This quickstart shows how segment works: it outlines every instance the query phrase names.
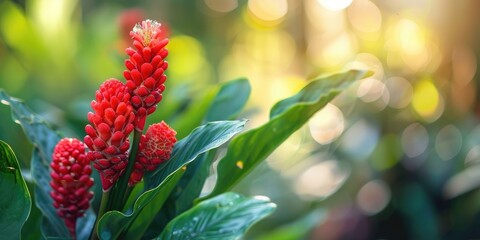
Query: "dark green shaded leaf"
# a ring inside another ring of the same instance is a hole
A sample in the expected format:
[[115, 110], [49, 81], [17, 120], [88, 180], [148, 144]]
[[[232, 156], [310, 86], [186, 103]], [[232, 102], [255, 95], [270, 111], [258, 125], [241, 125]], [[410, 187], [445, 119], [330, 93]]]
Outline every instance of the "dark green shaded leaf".
[[337, 74], [322, 78], [311, 82], [297, 94], [279, 102], [272, 108], [270, 121], [258, 128], [246, 132], [236, 137], [230, 142], [226, 156], [220, 160], [218, 167], [218, 174], [217, 183], [213, 191], [208, 197], [212, 197], [230, 189], [256, 166], [269, 155], [292, 134], [305, 124], [312, 115], [322, 108], [330, 101], [341, 92], [346, 89], [355, 81], [369, 75], [369, 72], [363, 71], [352, 70], [347, 72]]
[[140, 196], [135, 203], [133, 214], [127, 214], [117, 211], [111, 211], [106, 213], [100, 220], [97, 233], [100, 239], [117, 239], [121, 236], [127, 239], [139, 239], [143, 234], [144, 230], [153, 216], [158, 212], [176, 183], [182, 175], [184, 171], [181, 169], [168, 176], [162, 184], [157, 188], [150, 191], [158, 193], [156, 194], [149, 194], [149, 192], [145, 193], [147, 197]]
[[171, 221], [159, 237], [160, 240], [167, 239], [185, 240], [190, 239], [203, 240], [220, 240], [237, 239], [241, 237], [252, 225], [273, 212], [276, 206], [265, 198], [247, 198], [235, 193], [228, 192], [200, 203], [194, 207], [180, 215]]
[[[209, 109], [205, 118], [205, 122], [227, 120], [235, 118], [241, 111], [245, 105], [249, 97], [251, 90], [250, 84], [247, 79], [238, 79], [222, 84], [218, 93], [215, 97], [212, 104]], [[173, 192], [174, 196], [177, 215], [189, 208], [193, 205], [193, 202], [200, 194], [205, 181], [209, 174], [209, 171], [216, 154], [214, 150], [198, 157], [196, 161], [191, 164]]]
[[250, 95], [251, 89], [250, 85], [247, 79], [239, 79], [230, 81], [223, 84], [220, 89], [209, 109], [204, 119], [208, 122], [213, 121], [228, 120], [232, 119], [238, 115], [245, 105]]
[[200, 94], [199, 93], [200, 97], [196, 96], [195, 97], [186, 110], [173, 121], [171, 125], [173, 129], [177, 130], [177, 138], [181, 138], [185, 137], [188, 133], [196, 127], [202, 124], [202, 121], [207, 111], [215, 96], [217, 89], [213, 89]]
[[[51, 187], [50, 186], [50, 168], [51, 156], [55, 146], [62, 137], [52, 129], [44, 119], [32, 111], [20, 100], [10, 97], [7, 93], [0, 89], [0, 99], [2, 103], [11, 106], [12, 117], [16, 123], [20, 124], [25, 134], [34, 147], [32, 155], [31, 168], [31, 173], [35, 184], [34, 197], [36, 206], [41, 210], [44, 217], [42, 225], [42, 233], [46, 238], [51, 237], [55, 237], [66, 238], [70, 237], [67, 229], [62, 219], [57, 216], [55, 208], [53, 206], [53, 201], [50, 196]], [[79, 220], [81, 226], [85, 228], [92, 225], [84, 223], [85, 219], [92, 219], [92, 216], [88, 216]], [[87, 214], [93, 214], [93, 211], [88, 211]]]
[[[157, 215], [146, 233], [146, 237], [151, 237], [158, 236], [169, 221], [182, 212], [193, 206], [194, 199], [198, 198], [206, 179], [209, 175], [211, 166], [216, 154], [216, 150], [212, 150], [197, 157], [197, 159], [188, 166], [187, 170], [174, 189], [165, 204], [169, 208], [163, 210]], [[247, 101], [251, 91], [250, 85], [247, 79], [239, 79], [227, 82], [221, 85], [220, 89], [211, 104], [205, 117], [205, 122], [234, 119], [240, 113]]]
[[186, 166], [201, 154], [210, 150], [218, 147], [227, 141], [244, 128], [245, 121], [220, 121], [218, 122], [212, 122], [197, 128], [189, 135], [175, 144], [171, 159], [154, 172], [146, 175], [144, 179], [145, 183], [145, 191], [135, 202], [132, 213], [124, 214], [117, 211], [113, 211], [106, 214], [100, 219], [98, 234], [102, 237], [117, 236], [125, 231], [128, 239], [141, 237], [158, 212], [183, 173]]
[[35, 186], [34, 192], [35, 196], [35, 203], [45, 217], [43, 221], [45, 226], [45, 221], [49, 221], [48, 228], [42, 227], [42, 230], [47, 229], [49, 233], [41, 232], [46, 237], [68, 237], [69, 233], [62, 220], [57, 215], [53, 206], [53, 202], [49, 195], [51, 188], [49, 184], [50, 179], [49, 172], [49, 166], [51, 159], [51, 155], [56, 144], [61, 138], [59, 134], [52, 130], [47, 122], [42, 118], [30, 110], [22, 101], [10, 97], [2, 90], [0, 90], [0, 98], [3, 103], [11, 106], [12, 116], [16, 123], [20, 124], [25, 134], [29, 140], [35, 147], [32, 154], [31, 169], [32, 176], [34, 180]]
[[9, 238], [10, 239], [20, 239], [20, 232], [29, 215], [31, 207], [31, 200], [26, 183], [22, 176], [19, 164], [13, 151], [8, 144], [0, 140], [0, 197], [0, 207], [1, 211], [0, 218], [0, 236]]

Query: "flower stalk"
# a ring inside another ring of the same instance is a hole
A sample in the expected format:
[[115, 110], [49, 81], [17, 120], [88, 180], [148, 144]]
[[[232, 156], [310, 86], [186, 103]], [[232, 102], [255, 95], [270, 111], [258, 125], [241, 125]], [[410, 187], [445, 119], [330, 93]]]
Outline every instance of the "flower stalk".
[[128, 198], [128, 196], [124, 196], [127, 190], [128, 186], [129, 175], [130, 176], [133, 170], [135, 162], [135, 158], [139, 147], [140, 141], [142, 134], [140, 131], [135, 130], [134, 133], [131, 150], [129, 154], [128, 163], [125, 172], [120, 178], [115, 188], [114, 189], [113, 194], [114, 198], [111, 199], [111, 208], [107, 210], [117, 210], [121, 211], [124, 205]]

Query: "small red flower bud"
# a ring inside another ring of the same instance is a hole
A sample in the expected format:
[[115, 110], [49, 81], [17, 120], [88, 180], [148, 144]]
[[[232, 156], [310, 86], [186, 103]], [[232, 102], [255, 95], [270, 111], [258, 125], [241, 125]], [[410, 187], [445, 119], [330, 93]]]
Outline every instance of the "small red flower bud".
[[133, 45], [135, 49], [131, 48], [127, 48], [126, 53], [131, 57], [124, 62], [127, 69], [124, 73], [126, 80], [126, 85], [131, 96], [131, 100], [136, 116], [134, 125], [136, 130], [143, 131], [145, 123], [146, 116], [152, 113], [156, 110], [157, 105], [162, 99], [161, 95], [165, 88], [164, 83], [166, 79], [164, 72], [168, 66], [164, 60], [169, 52], [164, 48], [169, 41], [162, 35], [161, 24], [155, 21], [149, 20], [145, 20], [134, 27], [130, 34], [133, 40]]
[[86, 157], [85, 146], [80, 140], [72, 138], [62, 138], [57, 144], [52, 155], [51, 170], [51, 180], [50, 185], [52, 188], [50, 195], [54, 201], [53, 206], [57, 209], [57, 213], [64, 221], [72, 237], [75, 239], [76, 235], [75, 229], [77, 218], [84, 216], [85, 211], [89, 208], [89, 205], [94, 193], [88, 189], [93, 185], [93, 178], [90, 177], [91, 172], [90, 163]]
[[90, 124], [85, 127], [86, 134], [84, 141], [90, 150], [87, 157], [94, 163], [93, 166], [99, 171], [101, 178], [103, 191], [108, 191], [115, 183], [125, 170], [127, 163], [129, 143], [128, 136], [134, 130], [133, 122], [135, 117], [133, 112], [133, 108], [130, 102], [130, 95], [125, 85], [116, 79], [109, 79], [102, 84], [96, 94], [96, 99], [92, 101], [91, 106], [94, 112], [87, 113]]
[[152, 171], [156, 169], [158, 165], [168, 160], [172, 152], [174, 145], [177, 140], [175, 136], [176, 132], [163, 121], [161, 123], [153, 124], [149, 126], [145, 135], [142, 135], [139, 147], [139, 152], [137, 155], [133, 171], [129, 180], [129, 186], [132, 186], [141, 180], [145, 171]]

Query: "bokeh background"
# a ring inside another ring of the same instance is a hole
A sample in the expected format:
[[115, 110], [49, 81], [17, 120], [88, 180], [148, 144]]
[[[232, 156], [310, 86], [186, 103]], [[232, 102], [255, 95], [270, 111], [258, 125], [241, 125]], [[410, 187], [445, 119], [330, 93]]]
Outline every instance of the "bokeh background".
[[[167, 90], [158, 112], [149, 121], [164, 119], [169, 123], [182, 122], [182, 115], [202, 107], [212, 90], [218, 83], [246, 76], [252, 85], [252, 96], [241, 117], [250, 118], [249, 127], [255, 127], [267, 121], [269, 108], [277, 101], [295, 93], [311, 79], [319, 75], [354, 68], [374, 70], [375, 75], [357, 84], [313, 117], [309, 123], [286, 142], [234, 190], [250, 195], [266, 195], [279, 205], [275, 214], [255, 226], [245, 238], [250, 239], [466, 239], [480, 238], [480, 147], [478, 66], [480, 50], [480, 1], [414, 0], [393, 1], [365, 0], [177, 0], [152, 1], [34, 0], [0, 0], [0, 86], [11, 95], [24, 99], [30, 107], [45, 117], [66, 136], [82, 137], [90, 100], [101, 83], [111, 77], [122, 79], [124, 51], [129, 42], [128, 33], [135, 23], [147, 17], [162, 22], [164, 31], [170, 40]], [[29, 167], [31, 146], [21, 133], [20, 127], [11, 121], [8, 107], [0, 106], [0, 138], [12, 145], [23, 167]], [[214, 180], [212, 176], [204, 190], [208, 191]], [[180, 135], [188, 134], [188, 129], [178, 129]]]

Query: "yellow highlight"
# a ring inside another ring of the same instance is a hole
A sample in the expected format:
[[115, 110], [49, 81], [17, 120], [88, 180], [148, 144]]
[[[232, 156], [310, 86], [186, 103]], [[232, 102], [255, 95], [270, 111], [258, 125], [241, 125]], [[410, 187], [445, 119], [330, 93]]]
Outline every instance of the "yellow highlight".
[[206, 79], [208, 72], [208, 64], [205, 58], [204, 50], [200, 42], [196, 39], [192, 37], [184, 35], [179, 35], [171, 38], [167, 48], [169, 51], [168, 59], [169, 65], [169, 70], [172, 77], [176, 77], [176, 79], [195, 79], [197, 80]]
[[238, 161], [237, 160], [236, 165], [239, 169], [243, 169], [244, 165], [243, 161]]
[[433, 118], [436, 113], [437, 109], [439, 105], [439, 94], [437, 89], [431, 81], [427, 80], [422, 80], [415, 85], [414, 94], [412, 104], [415, 111], [422, 117], [426, 119]]

